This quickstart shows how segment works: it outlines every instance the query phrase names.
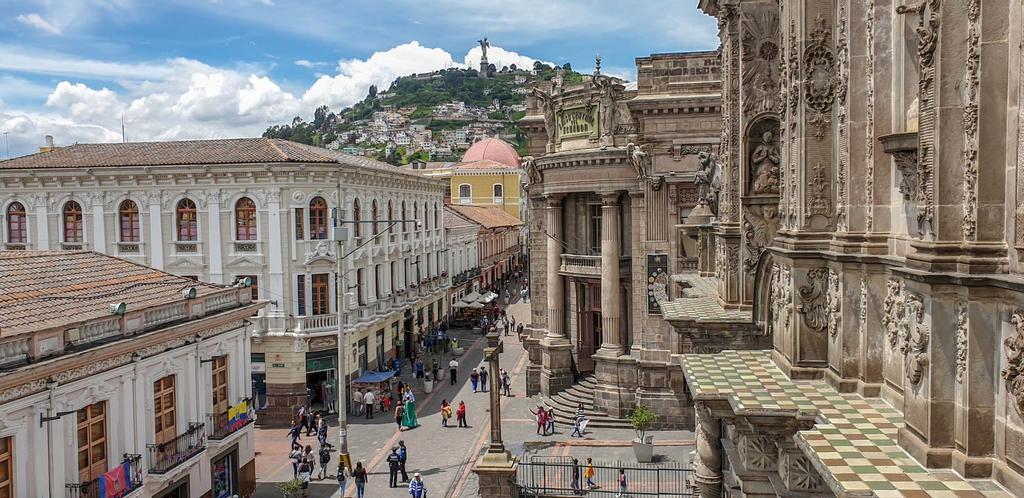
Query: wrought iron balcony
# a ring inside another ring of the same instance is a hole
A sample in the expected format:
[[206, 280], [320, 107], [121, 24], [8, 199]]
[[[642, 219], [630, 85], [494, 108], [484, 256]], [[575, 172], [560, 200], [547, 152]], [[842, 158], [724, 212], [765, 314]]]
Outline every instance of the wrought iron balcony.
[[207, 436], [209, 440], [214, 441], [222, 440], [237, 432], [252, 423], [254, 418], [250, 407], [249, 412], [244, 421], [232, 421], [227, 413], [211, 414], [207, 414], [207, 420], [206, 424], [207, 430]]
[[127, 465], [126, 485], [121, 492], [113, 494], [108, 490], [106, 497], [100, 495], [99, 479], [95, 479], [87, 482], [66, 484], [66, 498], [96, 498], [119, 497], [126, 496], [132, 492], [141, 488], [144, 484], [144, 474], [142, 470], [141, 459], [141, 455], [135, 454], [125, 454], [121, 465]]
[[[570, 276], [600, 278], [602, 267], [602, 255], [588, 255], [562, 254], [559, 273]], [[629, 266], [630, 258], [626, 257], [620, 257], [620, 275], [629, 272]]]
[[187, 431], [164, 443], [147, 445], [147, 466], [150, 474], [164, 474], [203, 451], [206, 447], [206, 431], [204, 423], [190, 423]]

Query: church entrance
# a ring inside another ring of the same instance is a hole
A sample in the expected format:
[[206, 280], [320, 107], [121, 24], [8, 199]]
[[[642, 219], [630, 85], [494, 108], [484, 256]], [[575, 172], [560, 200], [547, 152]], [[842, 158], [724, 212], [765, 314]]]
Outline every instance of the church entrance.
[[576, 316], [575, 353], [577, 367], [580, 372], [593, 372], [594, 366], [593, 355], [600, 346], [602, 331], [600, 282], [577, 282], [576, 288], [577, 318]]

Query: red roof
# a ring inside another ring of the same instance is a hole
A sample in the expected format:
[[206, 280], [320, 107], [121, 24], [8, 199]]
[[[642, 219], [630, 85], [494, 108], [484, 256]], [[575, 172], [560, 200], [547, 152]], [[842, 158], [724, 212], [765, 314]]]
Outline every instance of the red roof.
[[519, 155], [511, 145], [501, 139], [493, 138], [486, 138], [475, 143], [464, 154], [461, 163], [467, 163], [477, 161], [490, 160], [504, 165], [510, 167], [517, 168], [521, 167], [521, 161]]

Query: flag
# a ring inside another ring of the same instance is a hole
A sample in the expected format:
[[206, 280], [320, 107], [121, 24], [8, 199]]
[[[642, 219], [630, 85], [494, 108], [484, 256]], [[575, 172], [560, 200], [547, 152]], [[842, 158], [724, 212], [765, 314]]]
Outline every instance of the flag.
[[131, 489], [131, 476], [129, 463], [126, 461], [101, 476], [98, 480], [99, 486], [99, 498], [118, 498], [124, 495], [127, 491]]
[[242, 401], [239, 403], [229, 408], [228, 412], [229, 422], [229, 427], [233, 430], [237, 430], [246, 424], [248, 420], [248, 401]]

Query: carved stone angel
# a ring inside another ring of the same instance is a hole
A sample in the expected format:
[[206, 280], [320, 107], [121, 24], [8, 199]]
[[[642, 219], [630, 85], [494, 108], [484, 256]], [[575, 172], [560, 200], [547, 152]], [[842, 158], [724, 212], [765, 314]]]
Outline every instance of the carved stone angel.
[[556, 112], [553, 97], [545, 91], [537, 87], [533, 87], [530, 91], [531, 95], [537, 99], [544, 116], [545, 130], [547, 135], [549, 148], [555, 143], [555, 135], [556, 131], [555, 116]]
[[627, 156], [631, 164], [637, 173], [637, 180], [641, 181], [649, 177], [647, 162], [647, 153], [644, 146], [639, 146], [631, 142], [627, 144], [626, 149]]
[[526, 176], [523, 186], [524, 190], [529, 190], [530, 187], [536, 184], [541, 183], [543, 179], [542, 174], [537, 167], [536, 160], [533, 156], [524, 156], [521, 160]]
[[695, 174], [694, 182], [698, 188], [698, 202], [708, 206], [717, 216], [718, 210], [718, 191], [721, 185], [721, 180], [719, 177], [719, 166], [714, 160], [713, 156], [705, 151], [698, 153], [698, 169]]

